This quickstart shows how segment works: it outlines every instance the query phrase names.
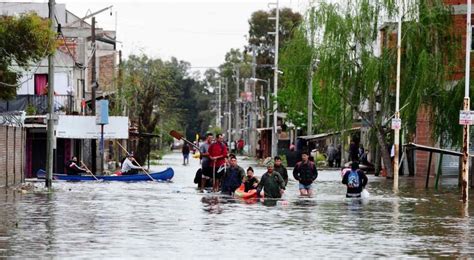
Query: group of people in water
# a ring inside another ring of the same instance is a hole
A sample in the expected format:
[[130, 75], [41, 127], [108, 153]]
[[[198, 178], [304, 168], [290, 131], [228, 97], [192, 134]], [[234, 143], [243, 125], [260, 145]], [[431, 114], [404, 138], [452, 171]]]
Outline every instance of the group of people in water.
[[[266, 162], [266, 171], [262, 176], [260, 180], [255, 176], [254, 169], [250, 166], [246, 171], [238, 165], [237, 158], [234, 154], [228, 154], [228, 150], [223, 140], [222, 134], [217, 134], [214, 141], [212, 132], [205, 135], [205, 141], [200, 146], [201, 167], [197, 174], [202, 177], [195, 179], [200, 191], [211, 185], [214, 192], [220, 191], [225, 194], [231, 195], [243, 184], [245, 188], [245, 192], [252, 190], [256, 190], [257, 195], [266, 198], [281, 198], [285, 191], [288, 183], [288, 172], [279, 156], [275, 156], [273, 159]], [[309, 160], [310, 156], [307, 151], [301, 151], [301, 159], [295, 166], [293, 170], [293, 178], [299, 182], [298, 186], [300, 195], [311, 197], [313, 194], [313, 184], [318, 176], [317, 166], [313, 161]], [[357, 160], [351, 164], [351, 169], [343, 169], [342, 174], [342, 183], [347, 186], [346, 198], [356, 198], [360, 196], [368, 181], [367, 176], [359, 169]]]

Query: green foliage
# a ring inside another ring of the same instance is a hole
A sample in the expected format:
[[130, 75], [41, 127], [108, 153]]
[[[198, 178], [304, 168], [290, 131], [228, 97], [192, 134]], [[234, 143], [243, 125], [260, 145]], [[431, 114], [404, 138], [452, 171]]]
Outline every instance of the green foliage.
[[[274, 36], [267, 33], [275, 31], [275, 21], [268, 18], [276, 16], [276, 9], [272, 9], [271, 11], [262, 11], [262, 10], [254, 12], [249, 20], [249, 33], [248, 46], [246, 46], [246, 51], [250, 53], [252, 45], [258, 46], [257, 57], [257, 64], [267, 65], [257, 70], [257, 77], [264, 79], [270, 78], [273, 74], [273, 72], [271, 64], [274, 64], [274, 52], [275, 40]], [[302, 17], [300, 13], [294, 12], [289, 8], [281, 8], [279, 12], [280, 17], [279, 44], [279, 48], [285, 48], [286, 43], [291, 39], [293, 31], [299, 26], [302, 21]]]
[[43, 19], [34, 13], [30, 13], [17, 16], [0, 16], [0, 85], [1, 89], [0, 94], [0, 99], [10, 99], [16, 96], [17, 81], [22, 75], [13, 69], [9, 66], [16, 65], [26, 69], [33, 62], [37, 62], [48, 55], [53, 53], [56, 47], [55, 38], [55, 32], [51, 30], [49, 20]]
[[36, 112], [36, 107], [34, 105], [30, 104], [28, 104], [25, 110], [26, 114], [29, 115], [36, 115], [37, 111]]
[[[352, 124], [353, 118], [361, 117], [372, 129], [380, 146], [387, 147], [387, 138], [386, 133], [390, 131], [385, 124], [394, 112], [396, 77], [396, 37], [390, 38], [397, 33], [397, 24], [387, 23], [381, 19], [386, 14], [393, 19], [397, 17], [399, 1], [387, 0], [356, 0], [352, 1], [341, 1], [334, 5], [333, 1], [322, 1], [308, 13], [302, 25], [282, 53], [282, 63], [299, 64], [300, 69], [283, 68], [285, 86], [279, 97], [280, 102], [284, 103], [292, 121], [297, 116], [293, 114], [304, 111], [311, 54], [320, 60], [313, 80], [315, 89], [313, 99], [316, 105], [316, 126], [320, 132], [346, 128]], [[462, 98], [459, 84], [447, 87], [456, 61], [455, 55], [462, 45], [453, 35], [451, 10], [440, 0], [421, 0], [411, 2], [405, 8], [402, 38], [401, 107], [406, 106], [401, 115], [405, 126], [411, 134], [415, 131], [417, 114], [421, 106], [431, 107], [435, 123], [435, 137], [449, 137], [452, 141], [444, 143], [456, 143], [461, 132], [456, 123]], [[383, 147], [382, 152], [387, 165], [390, 159]], [[381, 112], [375, 113], [376, 102], [381, 106]], [[381, 30], [386, 36], [381, 43], [379, 36]], [[369, 109], [360, 110], [361, 103], [367, 105]], [[453, 104], [453, 97], [460, 101]], [[314, 48], [309, 47], [314, 41]]]
[[[225, 58], [225, 62], [219, 66], [219, 77], [227, 79], [228, 85], [228, 95], [230, 100], [235, 100], [235, 99], [239, 93], [236, 93], [236, 82], [235, 78], [237, 75], [237, 69], [239, 69], [240, 78], [251, 78], [252, 63], [252, 57], [244, 52], [242, 52], [238, 49], [232, 49], [226, 53]], [[214, 87], [218, 83], [214, 82]]]
[[312, 57], [312, 49], [305, 34], [306, 30], [302, 26], [294, 32], [292, 40], [289, 41], [285, 48], [282, 48], [281, 63], [286, 65], [282, 69], [284, 73], [282, 79], [282, 86], [278, 96], [278, 102], [283, 111], [288, 112], [288, 119], [295, 125], [300, 127], [305, 125], [307, 110], [307, 101], [306, 103], [308, 80], [309, 70]]
[[208, 133], [209, 132], [214, 134], [215, 137], [217, 134], [222, 134], [223, 132], [222, 128], [215, 126], [211, 127], [213, 128], [208, 129]]
[[[140, 56], [131, 55], [123, 64], [124, 74], [123, 85], [120, 93], [123, 97], [116, 97], [120, 100], [124, 100], [129, 114], [130, 120], [138, 125], [138, 129], [140, 133], [154, 133], [156, 127], [159, 121], [160, 117], [166, 113], [171, 102], [175, 101], [175, 97], [173, 89], [172, 72], [161, 59], [152, 59], [144, 55]], [[147, 139], [140, 138], [136, 153], [138, 161], [143, 162], [143, 161], [150, 145]]]
[[[124, 106], [132, 122], [138, 125], [139, 133], [152, 133], [160, 135], [163, 143], [168, 143], [173, 141], [168, 131], [175, 130], [185, 134], [188, 140], [194, 140], [196, 133], [203, 135], [209, 125], [210, 119], [210, 114], [208, 110], [210, 97], [205, 83], [188, 75], [190, 64], [184, 61], [180, 61], [173, 57], [168, 61], [151, 58], [145, 55], [138, 56], [132, 55], [122, 64], [123, 78], [118, 80], [121, 86], [114, 101], [112, 111], [121, 115]], [[137, 160], [143, 161], [150, 145], [147, 139], [140, 138], [137, 152]]]

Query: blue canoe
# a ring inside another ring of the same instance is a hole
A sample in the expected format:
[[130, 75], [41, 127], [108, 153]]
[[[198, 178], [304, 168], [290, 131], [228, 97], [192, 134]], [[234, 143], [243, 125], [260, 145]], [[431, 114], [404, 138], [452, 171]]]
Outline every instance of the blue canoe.
[[[150, 177], [145, 174], [137, 174], [133, 175], [111, 176], [104, 176], [96, 175], [97, 179], [105, 181], [123, 181], [127, 182], [146, 181], [151, 181]], [[91, 175], [75, 175], [57, 174], [53, 174], [53, 180], [76, 181], [95, 181], [96, 179]], [[160, 172], [150, 173], [153, 179], [160, 181], [168, 181], [172, 179], [174, 175], [174, 171], [172, 168], [168, 168]], [[37, 173], [37, 178], [45, 178], [46, 174], [45, 170], [41, 169]]]

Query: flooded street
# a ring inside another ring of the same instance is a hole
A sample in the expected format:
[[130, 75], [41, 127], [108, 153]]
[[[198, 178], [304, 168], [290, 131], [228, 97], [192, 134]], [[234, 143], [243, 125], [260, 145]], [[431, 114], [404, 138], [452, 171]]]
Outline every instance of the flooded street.
[[[2, 190], [0, 197], [0, 257], [35, 258], [83, 258], [87, 259], [120, 258], [172, 258], [261, 258], [370, 257], [431, 257], [446, 256], [457, 257], [474, 255], [473, 220], [468, 216], [474, 213], [474, 208], [463, 209], [457, 187], [453, 185], [439, 192], [416, 187], [406, 176], [402, 178], [399, 196], [394, 195], [391, 189], [391, 182], [369, 175], [368, 189], [372, 195], [367, 202], [345, 200], [345, 187], [341, 184], [339, 171], [320, 171], [314, 199], [302, 199], [298, 197], [297, 185], [291, 176], [284, 199], [272, 207], [261, 203], [249, 204], [226, 197], [198, 193], [193, 182], [194, 175], [198, 167], [198, 160], [191, 158], [191, 165], [182, 167], [181, 154], [175, 153], [166, 156], [161, 166], [153, 167], [159, 171], [168, 166], [175, 168], [175, 176], [172, 183], [143, 182], [139, 183], [102, 182], [79, 183], [54, 182], [54, 192], [48, 193], [42, 189], [43, 184], [36, 184], [39, 188], [36, 192], [25, 194]], [[256, 175], [260, 177], [264, 172], [264, 168], [256, 168]], [[239, 164], [245, 168], [252, 162], [240, 160]]]

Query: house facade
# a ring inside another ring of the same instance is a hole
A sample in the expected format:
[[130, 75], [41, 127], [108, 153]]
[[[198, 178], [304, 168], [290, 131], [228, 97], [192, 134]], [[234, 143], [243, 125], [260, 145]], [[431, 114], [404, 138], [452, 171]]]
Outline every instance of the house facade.
[[[113, 94], [116, 87], [115, 77], [117, 76], [118, 53], [115, 41], [115, 31], [109, 31], [99, 28], [95, 28], [96, 38], [96, 43], [93, 47], [91, 33], [91, 25], [66, 9], [66, 4], [55, 4], [57, 23], [61, 24], [61, 29], [56, 39], [58, 47], [54, 57], [54, 107], [55, 113], [75, 115], [91, 115], [92, 71], [92, 63], [96, 62], [96, 77], [99, 84], [96, 95], [97, 99]], [[34, 177], [38, 169], [45, 168], [46, 162], [46, 132], [45, 117], [47, 109], [48, 59], [46, 58], [37, 64], [32, 64], [28, 71], [24, 71], [17, 90], [17, 96], [15, 100], [0, 100], [0, 114], [15, 111], [27, 111], [27, 116], [24, 124], [26, 139], [24, 177]], [[65, 163], [74, 154], [88, 164], [92, 163], [90, 145], [95, 140], [61, 139], [57, 138], [56, 145], [54, 168], [54, 172], [64, 172]], [[15, 15], [30, 12], [35, 12], [47, 20], [49, 11], [47, 3], [0, 2], [0, 15]], [[92, 60], [94, 52], [97, 59]]]

